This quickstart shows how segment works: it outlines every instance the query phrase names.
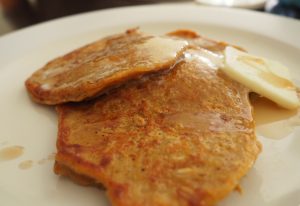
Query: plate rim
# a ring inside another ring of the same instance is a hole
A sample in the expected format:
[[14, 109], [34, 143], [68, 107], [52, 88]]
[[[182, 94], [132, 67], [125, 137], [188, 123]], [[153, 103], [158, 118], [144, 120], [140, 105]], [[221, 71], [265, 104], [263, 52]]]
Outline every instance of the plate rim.
[[[86, 13], [62, 18], [39, 24], [32, 27], [25, 28], [24, 30], [18, 31], [16, 33], [8, 34], [14, 36], [11, 38], [21, 38], [17, 41], [23, 41], [21, 34], [28, 32], [30, 35], [32, 32], [37, 32], [43, 33], [42, 28], [47, 28], [50, 24], [50, 29], [57, 26], [57, 24], [60, 26], [64, 25], [64, 22], [69, 22], [71, 26], [77, 22], [76, 18], [82, 18], [87, 19], [96, 17], [101, 16], [103, 12], [109, 13], [113, 10], [114, 13], [116, 13], [120, 10], [125, 10], [130, 11], [127, 6], [126, 8], [120, 8], [108, 9], [104, 11], [95, 11]], [[235, 12], [239, 13], [243, 16], [249, 17], [258, 16], [254, 18], [260, 18], [261, 15], [265, 16], [265, 14], [261, 14], [257, 12], [248, 11], [246, 10], [236, 9], [233, 13]], [[227, 13], [233, 11], [226, 8], [218, 8], [204, 7], [200, 6], [200, 10], [206, 10], [206, 13], [213, 10], [216, 11], [222, 10], [222, 12]], [[265, 17], [267, 18], [266, 22], [271, 22], [277, 25], [278, 21], [274, 19], [282, 19], [281, 17], [273, 16], [271, 17]], [[167, 5], [163, 6], [159, 5], [151, 5], [150, 7], [153, 9], [160, 7], [161, 11], [167, 8], [171, 8]], [[0, 66], [1, 64], [1, 51], [3, 52], [2, 46], [1, 42], [2, 38], [0, 38]], [[136, 6], [132, 9], [137, 9], [136, 7], [146, 7], [147, 10], [149, 6]], [[80, 35], [83, 31], [77, 30], [79, 32], [74, 35]], [[200, 12], [196, 9], [194, 9], [199, 7], [199, 5], [191, 10]], [[172, 5], [172, 8], [176, 7], [176, 10], [180, 7]], [[279, 20], [281, 23], [287, 20]], [[19, 47], [15, 47], [11, 50], [15, 50]], [[300, 45], [296, 46], [299, 51]], [[12, 44], [13, 39], [8, 42]], [[4, 69], [0, 67], [0, 76], [2, 69]], [[87, 30], [83, 30], [84, 33], [89, 31]], [[67, 31], [67, 35], [72, 32]], [[59, 34], [59, 38], [63, 38]], [[294, 22], [290, 24], [295, 25]], [[256, 32], [260, 35], [262, 33]], [[29, 44], [28, 41], [24, 43]], [[23, 90], [26, 89], [22, 86]], [[297, 26], [300, 26], [297, 22]], [[40, 37], [44, 39], [46, 37]], [[205, 17], [210, 18], [211, 16]], [[12, 70], [15, 72], [17, 70]], [[35, 50], [36, 48], [32, 49]], [[221, 25], [221, 23], [218, 24]], [[172, 23], [175, 21], [171, 22]]]
[[[0, 36], [0, 61], [6, 62], [7, 56], [17, 56], [13, 54], [18, 52], [18, 54], [26, 48], [27, 49], [35, 47], [46, 40], [42, 35], [43, 33], [47, 32], [51, 33], [51, 39], [57, 38], [59, 36], [61, 39], [61, 32], [55, 32], [54, 30], [64, 29], [69, 26], [69, 27], [77, 22], [82, 24], [84, 20], [94, 19], [110, 14], [115, 16], [112, 20], [117, 24], [116, 17], [124, 13], [129, 15], [138, 11], [142, 11], [147, 14], [152, 13], [159, 14], [150, 17], [158, 21], [160, 20], [165, 22], [170, 21], [191, 21], [200, 23], [203, 22], [207, 22], [211, 24], [222, 25], [241, 29], [265, 35], [288, 44], [299, 49], [300, 49], [300, 41], [296, 41], [300, 34], [300, 21], [286, 17], [278, 16], [266, 13], [238, 8], [232, 8], [203, 6], [198, 4], [182, 3], [166, 3], [164, 4], [141, 5], [112, 8], [87, 12], [68, 16], [40, 23]], [[178, 11], [178, 9], [183, 10], [181, 9], [189, 10], [189, 15], [182, 16], [182, 14], [176, 15], [166, 15], [163, 21], [160, 17], [162, 16], [160, 12], [167, 10], [167, 12], [174, 11]], [[149, 21], [149, 15], [143, 15], [143, 18], [134, 18], [131, 16], [131, 21], [136, 23], [147, 20]], [[90, 29], [96, 25], [80, 24], [84, 29], [82, 30]], [[71, 29], [71, 31], [63, 31], [64, 36], [68, 36], [75, 29]], [[220, 21], [219, 16], [225, 17], [226, 22]], [[98, 24], [107, 25], [105, 21], [100, 20]], [[217, 12], [218, 13], [218, 17], [211, 15]], [[10, 46], [13, 44], [18, 45], [18, 48]], [[198, 17], [197, 22], [193, 17]], [[46, 38], [50, 38], [48, 34]]]

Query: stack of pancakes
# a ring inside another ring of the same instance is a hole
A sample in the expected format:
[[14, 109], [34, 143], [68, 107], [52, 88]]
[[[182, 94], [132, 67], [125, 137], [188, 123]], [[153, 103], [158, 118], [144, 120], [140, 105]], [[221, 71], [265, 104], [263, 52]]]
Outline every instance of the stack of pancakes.
[[193, 31], [179, 30], [163, 36], [155, 36], [142, 33], [135, 28], [120, 34], [107, 37], [71, 52], [50, 62], [27, 79], [26, 86], [33, 100], [39, 103], [56, 106], [59, 117], [56, 160], [54, 170], [56, 174], [70, 177], [75, 182], [85, 185], [103, 185], [113, 206], [209, 206], [214, 205], [236, 188], [240, 180], [252, 166], [261, 149], [255, 135], [251, 106], [249, 102], [249, 89], [229, 78], [218, 69], [221, 65], [222, 53], [227, 44], [201, 37]]

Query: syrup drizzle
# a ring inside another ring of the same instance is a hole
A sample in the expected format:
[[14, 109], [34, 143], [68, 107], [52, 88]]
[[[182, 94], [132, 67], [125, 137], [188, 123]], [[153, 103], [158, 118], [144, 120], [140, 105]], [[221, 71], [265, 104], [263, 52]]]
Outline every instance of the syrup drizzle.
[[256, 130], [257, 134], [267, 138], [276, 139], [281, 139], [287, 137], [294, 132], [296, 128], [300, 126], [300, 110], [288, 110], [280, 107], [271, 101], [265, 98], [256, 96], [250, 99], [252, 103], [254, 112], [254, 119], [256, 123]]
[[33, 161], [31, 160], [27, 160], [22, 162], [18, 165], [19, 169], [25, 170], [31, 168], [33, 164]]
[[22, 155], [24, 151], [24, 148], [21, 146], [16, 145], [14, 146], [6, 147], [0, 150], [0, 162], [12, 160], [16, 159]]

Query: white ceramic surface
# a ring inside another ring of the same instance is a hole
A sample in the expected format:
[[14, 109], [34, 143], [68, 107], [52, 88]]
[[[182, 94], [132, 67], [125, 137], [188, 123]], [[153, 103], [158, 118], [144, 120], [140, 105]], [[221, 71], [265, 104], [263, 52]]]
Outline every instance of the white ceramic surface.
[[234, 7], [244, 8], [253, 9], [263, 8], [267, 0], [195, 0], [196, 2], [207, 5], [216, 6]]
[[[58, 177], [52, 172], [53, 160], [45, 160], [49, 155], [54, 154], [57, 129], [57, 119], [54, 109], [33, 103], [27, 95], [24, 85], [25, 79], [34, 71], [53, 58], [64, 53], [108, 34], [119, 32], [131, 27], [140, 26], [143, 31], [160, 34], [172, 30], [180, 28], [190, 28], [212, 38], [226, 41], [247, 48], [250, 52], [279, 60], [289, 67], [296, 83], [300, 86], [300, 21], [244, 10], [235, 10], [189, 5], [161, 5], [157, 6], [144, 6], [98, 11], [52, 21], [18, 31], [0, 38], [0, 94], [1, 98], [0, 117], [0, 149], [14, 145], [24, 146], [24, 154], [15, 160], [7, 161], [0, 161], [0, 206], [51, 206], [55, 205], [60, 206], [104, 206], [109, 204], [105, 196], [105, 192], [97, 189], [78, 186], [67, 179]], [[270, 139], [258, 136], [264, 147], [263, 151], [256, 162], [253, 168], [242, 181], [243, 195], [233, 191], [219, 206], [300, 206], [300, 131], [296, 127], [288, 137], [278, 140]], [[26, 160], [33, 160], [33, 165], [28, 169], [20, 169], [19, 164]]]

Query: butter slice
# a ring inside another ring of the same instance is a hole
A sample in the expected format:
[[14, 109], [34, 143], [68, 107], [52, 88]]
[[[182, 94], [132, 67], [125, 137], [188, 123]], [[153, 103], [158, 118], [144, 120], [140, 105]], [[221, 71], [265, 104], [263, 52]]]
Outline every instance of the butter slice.
[[300, 104], [297, 94], [295, 85], [293, 84], [288, 68], [276, 61], [252, 55], [241, 51], [232, 47], [228, 46], [225, 50], [225, 65], [221, 68], [228, 76], [246, 86], [253, 91], [273, 101], [279, 105], [287, 109], [296, 109]]

